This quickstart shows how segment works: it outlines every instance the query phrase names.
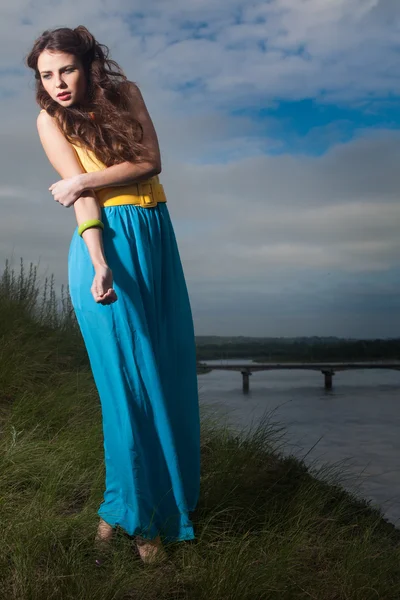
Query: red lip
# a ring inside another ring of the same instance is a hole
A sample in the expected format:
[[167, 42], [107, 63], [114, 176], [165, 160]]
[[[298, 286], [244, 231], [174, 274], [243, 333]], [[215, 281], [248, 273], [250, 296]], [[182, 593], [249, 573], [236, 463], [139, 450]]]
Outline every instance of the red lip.
[[62, 97], [71, 95], [71, 93], [69, 92], [63, 92], [65, 93], [58, 94], [57, 97], [61, 97], [62, 99]]

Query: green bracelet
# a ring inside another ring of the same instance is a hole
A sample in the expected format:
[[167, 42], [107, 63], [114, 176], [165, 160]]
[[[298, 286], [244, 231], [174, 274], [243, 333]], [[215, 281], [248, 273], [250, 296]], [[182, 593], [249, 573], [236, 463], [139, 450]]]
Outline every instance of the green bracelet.
[[102, 221], [98, 219], [91, 219], [81, 224], [78, 228], [78, 233], [82, 238], [82, 233], [87, 229], [93, 227], [101, 227], [101, 229], [104, 229], [104, 225]]

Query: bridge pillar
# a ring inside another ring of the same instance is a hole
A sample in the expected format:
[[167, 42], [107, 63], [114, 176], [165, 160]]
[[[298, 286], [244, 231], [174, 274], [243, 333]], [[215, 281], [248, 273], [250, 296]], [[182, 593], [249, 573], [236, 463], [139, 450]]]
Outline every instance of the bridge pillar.
[[252, 374], [251, 372], [247, 370], [243, 370], [242, 372], [241, 370], [242, 376], [242, 387], [243, 393], [248, 393], [249, 389], [249, 376], [253, 375]]
[[333, 370], [324, 370], [320, 371], [324, 374], [325, 384], [325, 389], [332, 389], [332, 378], [335, 374]]

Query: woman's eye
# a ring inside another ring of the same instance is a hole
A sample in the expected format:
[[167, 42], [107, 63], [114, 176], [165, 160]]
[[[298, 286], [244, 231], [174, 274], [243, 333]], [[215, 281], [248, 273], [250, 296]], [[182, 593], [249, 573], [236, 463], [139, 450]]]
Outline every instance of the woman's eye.
[[[70, 73], [74, 71], [76, 69], [70, 68], [65, 70], [66, 73]], [[47, 79], [51, 76], [49, 75], [45, 75], [44, 74], [43, 79]]]

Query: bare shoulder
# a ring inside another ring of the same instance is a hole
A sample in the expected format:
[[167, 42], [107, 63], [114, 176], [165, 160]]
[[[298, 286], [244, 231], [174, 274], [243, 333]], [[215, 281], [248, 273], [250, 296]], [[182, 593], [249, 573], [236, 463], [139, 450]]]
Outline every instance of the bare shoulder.
[[73, 146], [65, 137], [58, 124], [57, 119], [53, 117], [46, 112], [40, 112], [37, 118], [37, 127], [40, 140], [46, 155], [49, 161], [62, 178], [67, 178], [85, 172], [75, 151]]
[[52, 117], [46, 111], [42, 109], [39, 113], [37, 117], [37, 122], [42, 122], [46, 119], [48, 119]]
[[59, 128], [56, 119], [47, 113], [47, 111], [40, 111], [37, 117], [37, 127], [39, 131], [51, 129], [54, 130], [59, 130]]
[[41, 111], [37, 117], [37, 128], [40, 139], [45, 149], [51, 145], [57, 144], [58, 148], [66, 148], [71, 145], [66, 139], [60, 127], [56, 118], [50, 115], [45, 111]]

